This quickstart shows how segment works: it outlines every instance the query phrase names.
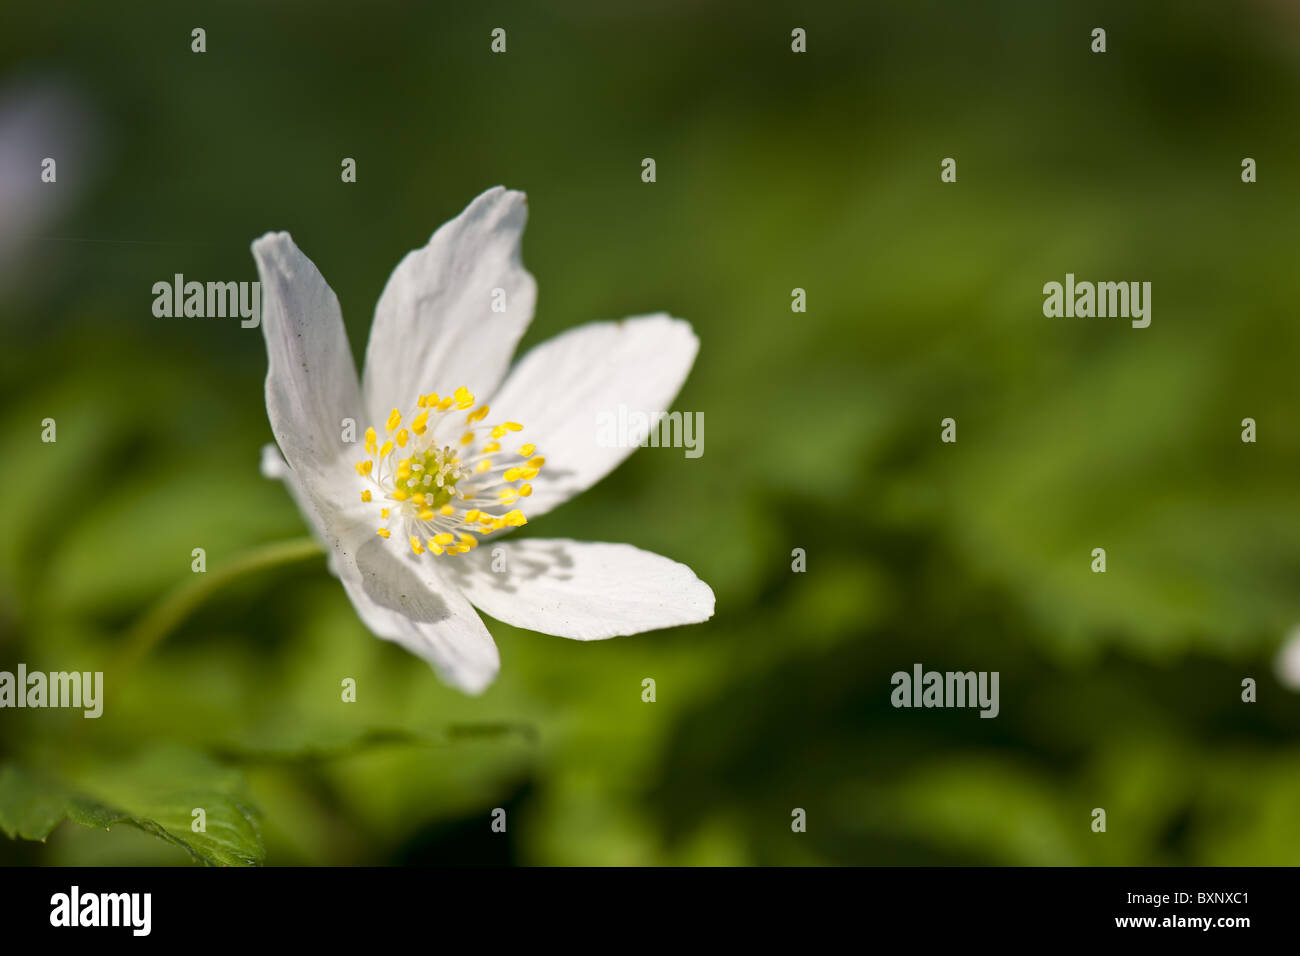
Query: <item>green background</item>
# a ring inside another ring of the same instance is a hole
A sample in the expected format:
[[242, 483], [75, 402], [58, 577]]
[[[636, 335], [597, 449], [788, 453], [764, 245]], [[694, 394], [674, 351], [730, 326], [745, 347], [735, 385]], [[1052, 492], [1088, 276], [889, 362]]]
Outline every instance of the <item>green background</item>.
[[[0, 710], [0, 824], [31, 837], [72, 815], [43, 842], [0, 840], [4, 863], [187, 863], [189, 806], [213, 807], [203, 860], [279, 864], [1292, 864], [1300, 862], [1300, 699], [1274, 678], [1273, 656], [1300, 616], [1300, 390], [1294, 212], [1300, 188], [1300, 16], [1286, 2], [616, 4], [257, 3], [11, 4], [0, 40], [0, 91], [55, 79], [85, 106], [53, 186], [38, 183], [42, 142], [29, 142], [31, 190], [77, 197], [22, 241], [0, 288], [0, 669], [106, 670], [105, 714]], [[528, 534], [629, 542], [687, 563], [717, 592], [717, 616], [703, 625], [587, 645], [489, 623], [504, 662], [496, 685], [473, 700], [441, 685], [425, 663], [367, 634], [321, 558], [265, 571], [220, 590], [128, 674], [115, 661], [129, 627], [190, 574], [191, 548], [206, 548], [210, 573], [259, 545], [306, 531], [284, 488], [257, 473], [265, 421], [263, 335], [230, 319], [154, 319], [152, 283], [172, 278], [254, 281], [250, 240], [285, 228], [337, 291], [356, 355], [393, 265], [484, 189], [500, 182], [529, 194], [524, 259], [540, 289], [527, 347], [583, 321], [664, 310], [691, 320], [703, 344], [675, 408], [705, 413], [704, 457], [643, 448], [597, 487], [525, 529]], [[891, 708], [889, 676], [914, 665], [1001, 672], [1001, 714]], [[1082, 279], [1152, 281], [1152, 323], [1043, 317], [1041, 286], [1069, 272]], [[957, 159], [958, 183], [939, 182], [940, 159]], [[790, 52], [792, 27], [808, 30], [808, 54]], [[1094, 26], [1108, 29], [1108, 53], [1089, 52]], [[1244, 156], [1259, 161], [1259, 183], [1240, 182]], [[941, 444], [939, 421], [957, 419], [958, 443]], [[508, 53], [489, 52], [495, 26], [508, 30]], [[341, 158], [357, 159], [358, 182], [340, 182]], [[1108, 550], [1108, 573], [1090, 573], [1094, 547]], [[1258, 703], [1241, 702], [1242, 678], [1258, 680]], [[207, 29], [207, 53], [189, 51], [194, 26]], [[57, 419], [57, 444], [39, 441], [44, 417]], [[357, 679], [357, 703], [340, 702], [342, 678]], [[792, 288], [807, 289], [808, 312], [791, 313]], [[791, 573], [791, 549], [807, 549], [807, 573]], [[509, 812], [505, 835], [488, 830], [495, 807]], [[1258, 443], [1239, 440], [1245, 416], [1258, 421]], [[645, 156], [657, 159], [657, 183], [640, 181]], [[1107, 809], [1107, 833], [1092, 832], [1092, 808]], [[807, 833], [791, 832], [792, 809], [807, 810]], [[644, 677], [657, 680], [657, 703], [641, 702]]]

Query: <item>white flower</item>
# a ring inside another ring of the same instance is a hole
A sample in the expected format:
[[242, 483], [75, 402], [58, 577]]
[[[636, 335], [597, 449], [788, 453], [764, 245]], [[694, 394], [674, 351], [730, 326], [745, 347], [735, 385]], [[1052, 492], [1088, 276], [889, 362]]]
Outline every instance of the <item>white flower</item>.
[[[518, 253], [527, 212], [524, 194], [497, 187], [484, 193], [398, 264], [378, 302], [359, 384], [336, 296], [287, 233], [269, 233], [252, 244], [265, 298], [262, 321], [269, 357], [266, 393], [268, 416], [283, 459], [270, 448], [262, 468], [284, 482], [331, 555], [331, 565], [367, 628], [429, 661], [444, 680], [472, 694], [487, 688], [500, 666], [497, 648], [474, 608], [511, 625], [580, 640], [595, 640], [706, 620], [714, 612], [714, 593], [687, 566], [628, 545], [549, 539], [498, 542], [500, 534], [541, 515], [595, 483], [619, 464], [631, 449], [601, 447], [595, 440], [594, 415], [621, 402], [648, 412], [666, 411], [692, 366], [699, 342], [686, 322], [661, 314], [579, 326], [530, 350], [506, 375], [510, 357], [531, 319], [537, 290]], [[356, 444], [343, 440], [348, 418], [358, 423]], [[505, 570], [494, 570], [493, 552], [502, 548]]]

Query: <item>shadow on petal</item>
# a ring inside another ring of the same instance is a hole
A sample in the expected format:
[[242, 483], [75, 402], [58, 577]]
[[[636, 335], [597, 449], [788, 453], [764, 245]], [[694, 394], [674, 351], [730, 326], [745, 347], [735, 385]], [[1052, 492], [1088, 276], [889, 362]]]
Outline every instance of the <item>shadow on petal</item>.
[[486, 584], [498, 592], [512, 594], [518, 591], [518, 582], [564, 582], [572, 580], [575, 561], [562, 540], [525, 540], [510, 542], [506, 571], [492, 571], [493, 547], [502, 543], [503, 539], [489, 539], [471, 554], [452, 558], [444, 564], [448, 579], [463, 590], [468, 586], [471, 574], [480, 586]]
[[357, 548], [355, 559], [361, 578], [361, 587], [366, 596], [379, 605], [400, 612], [413, 621], [421, 623], [435, 623], [449, 619], [454, 615], [447, 602], [433, 588], [430, 582], [416, 573], [409, 562], [403, 560], [388, 543], [375, 536]]

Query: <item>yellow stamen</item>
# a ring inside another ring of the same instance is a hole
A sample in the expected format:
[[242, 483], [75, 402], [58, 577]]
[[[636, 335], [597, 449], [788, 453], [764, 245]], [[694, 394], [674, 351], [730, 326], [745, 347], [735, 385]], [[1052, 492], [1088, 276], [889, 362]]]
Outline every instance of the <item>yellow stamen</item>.
[[[383, 425], [387, 436], [382, 442], [374, 427], [365, 429], [365, 446], [369, 458], [356, 463], [357, 473], [371, 482], [361, 493], [362, 502], [381, 504], [380, 512], [385, 524], [396, 528], [399, 537], [406, 533], [412, 554], [457, 555], [478, 547], [478, 536], [526, 525], [527, 517], [512, 505], [533, 495], [533, 485], [524, 483], [535, 477], [546, 461], [531, 442], [518, 446], [519, 464], [506, 468], [502, 476], [493, 459], [502, 451], [501, 439], [509, 433], [523, 430], [520, 422], [504, 421], [491, 426], [482, 425], [491, 410], [488, 404], [475, 405], [475, 395], [462, 385], [449, 394], [428, 393], [417, 397], [417, 410], [404, 425], [401, 409], [394, 408]], [[443, 430], [442, 415], [453, 409], [467, 413], [461, 430], [435, 443], [430, 433]], [[486, 513], [475, 505], [490, 507], [499, 504], [511, 509], [500, 515]], [[391, 538], [390, 526], [376, 530], [383, 538]]]

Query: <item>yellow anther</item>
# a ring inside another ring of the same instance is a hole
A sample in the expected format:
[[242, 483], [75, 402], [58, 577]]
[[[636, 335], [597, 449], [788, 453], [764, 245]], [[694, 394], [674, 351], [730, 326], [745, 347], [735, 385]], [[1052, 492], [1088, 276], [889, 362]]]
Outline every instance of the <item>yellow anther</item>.
[[[519, 464], [506, 468], [509, 462], [502, 462], [505, 482], [497, 482], [499, 471], [493, 457], [503, 452], [500, 439], [523, 428], [518, 422], [501, 422], [490, 429], [490, 438], [478, 431], [491, 409], [486, 403], [475, 408], [475, 396], [463, 385], [449, 395], [428, 394], [418, 397], [416, 413], [404, 424], [401, 410], [395, 407], [385, 421], [386, 436], [383, 441], [374, 427], [365, 429], [367, 459], [356, 463], [357, 473], [374, 481], [375, 473], [383, 477], [378, 493], [368, 488], [361, 492], [361, 501], [385, 505], [380, 510], [384, 524], [416, 522], [416, 528], [406, 528], [413, 554], [454, 555], [465, 553], [479, 545], [475, 534], [484, 535], [527, 524], [526, 516], [512, 505], [534, 493], [532, 485], [522, 483], [536, 476], [545, 461], [531, 442], [519, 446]], [[454, 408], [468, 412], [458, 435], [433, 445], [429, 417]], [[471, 506], [488, 502], [501, 504], [508, 511], [499, 517]], [[391, 538], [389, 526], [376, 530], [383, 538]], [[433, 536], [409, 534], [417, 528]], [[471, 472], [484, 477], [465, 480]], [[487, 440], [479, 447], [475, 442], [481, 438]]]

